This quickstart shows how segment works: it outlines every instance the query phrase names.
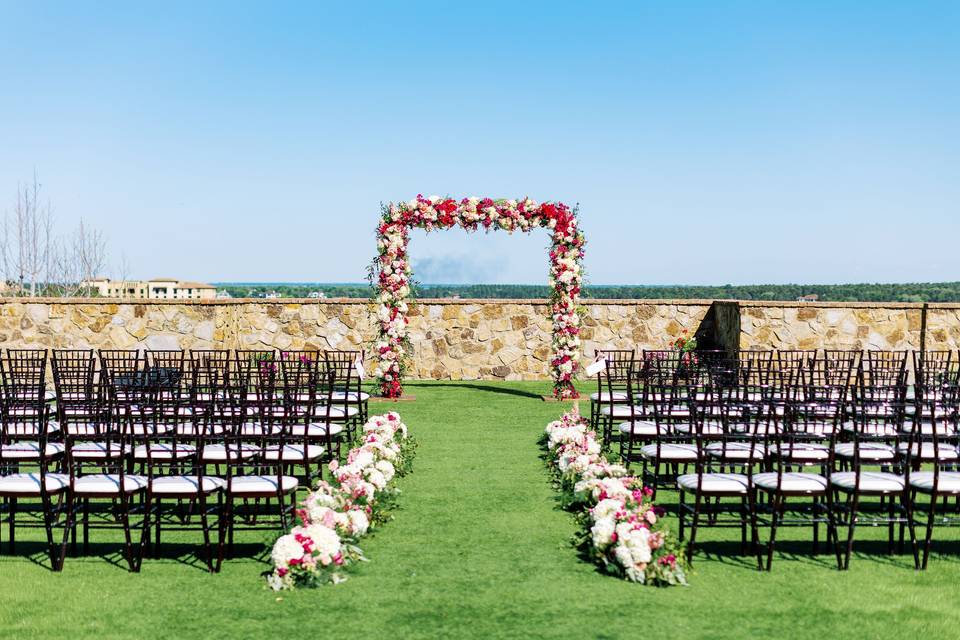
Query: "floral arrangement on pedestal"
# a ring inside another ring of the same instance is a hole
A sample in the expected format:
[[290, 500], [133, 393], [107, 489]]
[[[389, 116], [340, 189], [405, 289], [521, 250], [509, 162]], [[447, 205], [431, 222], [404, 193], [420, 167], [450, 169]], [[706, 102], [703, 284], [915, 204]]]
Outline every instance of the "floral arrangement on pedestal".
[[334, 461], [327, 465], [332, 478], [329, 482], [320, 480], [299, 506], [295, 514], [300, 524], [275, 542], [271, 555], [273, 569], [267, 576], [268, 585], [276, 591], [300, 587], [315, 587], [325, 584], [337, 584], [347, 579], [346, 569], [353, 563], [366, 560], [356, 542], [374, 527], [390, 519], [389, 511], [399, 491], [393, 484], [395, 478], [410, 472], [416, 445], [398, 414], [391, 412], [370, 418], [362, 430], [360, 443], [350, 451], [344, 465]]
[[654, 585], [686, 585], [686, 556], [681, 545], [673, 541], [663, 522], [663, 512], [652, 500], [652, 490], [643, 486], [641, 479], [631, 476], [625, 466], [610, 463], [601, 453], [601, 446], [585, 420], [574, 410], [546, 427], [544, 440], [550, 466], [555, 471], [557, 483], [564, 495], [565, 506], [576, 512], [582, 529], [576, 538], [577, 544], [585, 553], [609, 572], [633, 582]]
[[411, 201], [384, 205], [381, 221], [377, 228], [378, 256], [371, 267], [371, 278], [378, 290], [374, 300], [377, 308], [378, 335], [373, 349], [379, 363], [375, 372], [381, 395], [396, 399], [403, 393], [403, 380], [411, 350], [407, 330], [412, 271], [407, 252], [410, 228], [417, 228], [429, 231], [459, 227], [469, 231], [502, 229], [511, 232], [547, 228], [553, 233], [550, 254], [551, 313], [553, 326], [552, 355], [550, 365], [555, 397], [562, 399], [578, 397], [573, 382], [578, 369], [581, 349], [578, 303], [582, 282], [582, 261], [586, 239], [578, 229], [576, 211], [561, 203], [538, 203], [528, 198], [517, 200], [498, 200], [472, 197], [459, 200], [419, 195]]

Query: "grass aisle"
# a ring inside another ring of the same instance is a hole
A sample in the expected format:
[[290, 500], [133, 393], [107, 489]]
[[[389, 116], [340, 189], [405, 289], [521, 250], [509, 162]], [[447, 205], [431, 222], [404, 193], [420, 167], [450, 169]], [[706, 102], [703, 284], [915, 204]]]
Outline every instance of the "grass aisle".
[[[0, 556], [0, 637], [60, 637], [69, 629], [78, 629], [77, 637], [310, 637], [481, 638], [504, 637], [629, 638], [652, 636], [726, 638], [761, 637], [821, 638], [912, 637], [924, 632], [952, 638], [960, 621], [953, 593], [960, 576], [959, 556], [936, 557], [928, 574], [914, 574], [907, 559], [857, 555], [848, 574], [836, 573], [829, 555], [812, 558], [804, 545], [796, 559], [778, 555], [772, 575], [759, 575], [749, 563], [726, 554], [723, 559], [699, 557], [690, 588], [665, 590], [639, 587], [599, 574], [592, 565], [580, 561], [567, 543], [575, 527], [569, 514], [557, 509], [536, 441], [544, 426], [566, 407], [538, 400], [547, 384], [452, 383], [411, 385], [416, 403], [373, 406], [374, 413], [396, 407], [421, 443], [413, 474], [402, 481], [401, 507], [394, 520], [361, 544], [371, 560], [341, 586], [276, 595], [263, 589], [258, 574], [268, 567], [251, 557], [264, 535], [245, 535], [247, 557], [228, 562], [216, 577], [183, 563], [190, 555], [145, 561], [142, 575], [132, 575], [99, 557], [69, 558], [63, 575], [55, 575], [22, 556]], [[727, 551], [728, 533], [706, 530], [701, 538], [707, 552]], [[957, 555], [956, 534], [942, 529], [941, 538], [954, 540], [940, 549]], [[808, 539], [809, 533], [788, 531], [784, 538]], [[116, 559], [115, 547], [100, 548]], [[865, 529], [863, 539], [880, 535]]]

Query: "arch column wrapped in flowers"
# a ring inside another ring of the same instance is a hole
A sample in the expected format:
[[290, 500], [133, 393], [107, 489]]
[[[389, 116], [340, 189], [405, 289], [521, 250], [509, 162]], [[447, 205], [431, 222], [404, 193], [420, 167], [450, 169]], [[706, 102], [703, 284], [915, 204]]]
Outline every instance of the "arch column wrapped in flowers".
[[377, 232], [378, 255], [372, 266], [372, 276], [378, 289], [375, 301], [377, 307], [378, 333], [374, 349], [378, 364], [375, 374], [382, 396], [394, 399], [402, 395], [404, 377], [412, 349], [407, 332], [412, 270], [408, 257], [409, 229], [417, 228], [429, 231], [459, 227], [469, 231], [501, 229], [511, 233], [518, 230], [528, 232], [538, 228], [546, 228], [552, 231], [552, 246], [549, 253], [552, 325], [552, 354], [550, 365], [555, 397], [565, 399], [578, 397], [572, 381], [579, 368], [581, 346], [578, 307], [582, 281], [582, 262], [585, 240], [578, 228], [575, 210], [562, 203], [537, 203], [528, 198], [520, 200], [498, 200], [471, 197], [458, 201], [451, 198], [417, 196], [414, 200], [402, 203], [385, 205]]

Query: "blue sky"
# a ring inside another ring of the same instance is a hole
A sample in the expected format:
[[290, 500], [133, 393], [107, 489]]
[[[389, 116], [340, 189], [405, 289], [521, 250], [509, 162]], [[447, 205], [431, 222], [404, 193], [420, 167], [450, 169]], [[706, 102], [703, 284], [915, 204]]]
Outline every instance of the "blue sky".
[[[548, 2], [324, 3], [53, 3], [0, 1], [0, 211], [11, 207], [17, 184], [36, 170], [64, 226], [82, 218], [106, 230], [114, 263], [125, 252], [134, 277], [168, 276], [216, 281], [359, 281], [372, 255], [379, 202], [427, 194], [521, 197], [579, 203], [588, 243], [586, 266], [592, 283], [728, 283], [959, 280], [960, 265], [960, 2], [682, 2], [574, 3]], [[411, 250], [422, 281], [546, 282], [546, 236], [415, 234]]]

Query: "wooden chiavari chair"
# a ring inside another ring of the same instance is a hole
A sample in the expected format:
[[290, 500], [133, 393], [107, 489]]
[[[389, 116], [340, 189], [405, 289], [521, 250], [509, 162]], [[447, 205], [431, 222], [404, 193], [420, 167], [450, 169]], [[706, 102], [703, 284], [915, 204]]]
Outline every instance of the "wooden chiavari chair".
[[329, 350], [324, 352], [325, 363], [328, 371], [333, 371], [336, 377], [334, 390], [329, 397], [336, 407], [342, 402], [344, 407], [356, 406], [359, 410], [357, 421], [362, 424], [369, 419], [369, 403], [370, 395], [362, 390], [363, 381], [358, 370], [358, 364], [361, 371], [365, 371], [364, 364], [364, 352], [359, 350], [345, 350], [337, 351]]
[[[46, 545], [52, 569], [59, 572], [63, 565], [63, 554], [59, 549], [54, 536], [64, 498], [69, 486], [69, 477], [59, 471], [63, 461], [63, 446], [51, 441], [51, 415], [41, 396], [39, 404], [30, 403], [24, 404], [26, 389], [14, 387], [15, 394], [0, 398], [0, 516], [0, 525], [6, 524], [9, 534], [8, 547], [11, 554], [15, 552], [17, 527], [43, 528], [46, 535]], [[29, 517], [25, 521], [17, 515]]]

